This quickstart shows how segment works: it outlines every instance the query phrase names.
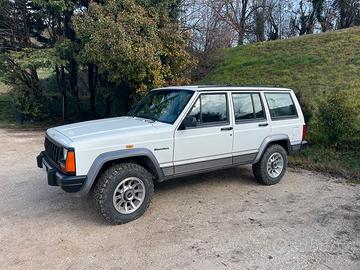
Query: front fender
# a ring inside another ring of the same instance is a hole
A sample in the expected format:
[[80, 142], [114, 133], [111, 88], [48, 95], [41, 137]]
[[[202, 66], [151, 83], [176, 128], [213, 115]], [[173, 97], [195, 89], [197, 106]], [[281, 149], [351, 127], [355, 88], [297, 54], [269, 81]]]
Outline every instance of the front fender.
[[87, 175], [86, 180], [82, 188], [79, 192], [79, 195], [84, 195], [88, 194], [92, 187], [97, 177], [99, 172], [105, 163], [111, 161], [125, 158], [140, 157], [146, 157], [150, 159], [156, 171], [158, 178], [161, 179], [164, 177], [163, 173], [157, 160], [153, 153], [149, 149], [143, 148], [134, 148], [136, 149], [131, 149], [114, 151], [103, 153], [98, 156], [94, 161], [89, 170]]

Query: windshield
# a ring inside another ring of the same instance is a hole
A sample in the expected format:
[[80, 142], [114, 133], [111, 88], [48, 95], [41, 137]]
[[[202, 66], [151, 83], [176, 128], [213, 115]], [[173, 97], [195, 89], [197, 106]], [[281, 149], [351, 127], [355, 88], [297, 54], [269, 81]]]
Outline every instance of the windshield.
[[157, 121], [168, 123], [174, 123], [190, 99], [194, 92], [187, 90], [175, 90], [168, 89], [164, 90], [157, 90], [149, 92], [135, 107], [129, 114], [131, 116], [145, 118]]

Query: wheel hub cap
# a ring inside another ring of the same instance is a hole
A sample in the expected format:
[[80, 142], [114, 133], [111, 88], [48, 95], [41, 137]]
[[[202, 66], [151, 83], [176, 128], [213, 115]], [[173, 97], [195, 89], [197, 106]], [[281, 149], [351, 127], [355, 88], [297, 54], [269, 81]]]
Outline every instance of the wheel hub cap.
[[134, 195], [134, 191], [132, 190], [128, 190], [124, 193], [124, 197], [123, 199], [127, 201], [131, 201], [133, 199]]
[[279, 153], [273, 153], [269, 158], [267, 164], [267, 171], [270, 177], [275, 178], [279, 176], [282, 172], [284, 167], [284, 160], [281, 154]]
[[113, 205], [117, 211], [123, 214], [129, 214], [137, 210], [142, 204], [144, 200], [145, 196], [145, 186], [142, 180], [136, 177], [130, 177], [121, 181], [115, 189], [113, 196]]

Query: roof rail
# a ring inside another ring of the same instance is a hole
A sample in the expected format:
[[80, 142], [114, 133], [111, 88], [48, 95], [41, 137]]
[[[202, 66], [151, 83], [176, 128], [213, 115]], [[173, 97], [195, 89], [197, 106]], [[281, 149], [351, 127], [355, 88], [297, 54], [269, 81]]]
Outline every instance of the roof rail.
[[205, 85], [194, 85], [194, 86], [199, 88], [216, 87], [284, 87], [278, 84], [276, 85], [272, 85], [256, 84], [242, 84], [238, 85], [234, 84], [211, 84], [207, 85], [203, 84]]

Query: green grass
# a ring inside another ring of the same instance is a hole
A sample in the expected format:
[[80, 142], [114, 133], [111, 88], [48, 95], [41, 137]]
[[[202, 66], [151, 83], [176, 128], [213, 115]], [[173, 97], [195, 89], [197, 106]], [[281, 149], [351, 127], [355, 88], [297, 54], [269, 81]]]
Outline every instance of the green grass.
[[258, 43], [224, 50], [220, 51], [223, 61], [214, 68], [206, 77], [201, 80], [201, 83], [254, 84], [259, 84], [266, 85], [271, 84], [280, 85], [294, 89], [297, 94], [301, 93], [301, 98], [305, 99], [311, 108], [322, 98], [324, 92], [330, 91], [336, 88], [345, 90], [349, 90], [360, 93], [360, 27], [355, 27], [349, 29], [326, 33], [305, 36], [283, 40]]
[[336, 176], [340, 176], [345, 178], [350, 179], [355, 183], [360, 183], [360, 156], [359, 151], [354, 150], [340, 151], [329, 147], [313, 146], [313, 147], [294, 155], [289, 156], [289, 165], [292, 166], [322, 172]]
[[[291, 88], [295, 91], [302, 105], [305, 116], [308, 121], [320, 109], [318, 103], [323, 100], [326, 94], [337, 89], [347, 92], [352, 95], [352, 101], [356, 106], [360, 106], [360, 27], [349, 28], [349, 29], [326, 33], [310, 35], [283, 40], [259, 43], [222, 50], [217, 56], [223, 59], [211, 72], [199, 82], [206, 84], [245, 84], [280, 85]], [[345, 150], [338, 152], [331, 148], [316, 146], [307, 151], [289, 158], [291, 165], [338, 175], [360, 182], [360, 150]], [[313, 134], [317, 126], [310, 121], [309, 135]], [[359, 133], [354, 133], [355, 138], [359, 138]], [[357, 124], [360, 128], [360, 114]]]

